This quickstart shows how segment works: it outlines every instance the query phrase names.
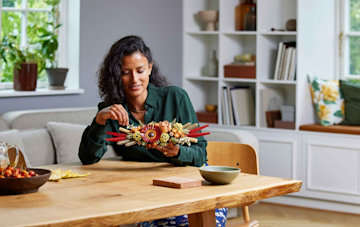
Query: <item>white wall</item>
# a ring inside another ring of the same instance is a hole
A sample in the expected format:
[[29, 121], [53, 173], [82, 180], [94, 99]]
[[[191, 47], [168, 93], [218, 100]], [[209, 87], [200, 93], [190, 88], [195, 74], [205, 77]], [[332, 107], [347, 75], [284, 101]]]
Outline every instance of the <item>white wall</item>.
[[19, 97], [12, 97], [0, 98], [0, 114], [8, 111], [15, 110], [36, 109], [70, 107], [75, 107], [96, 106], [100, 99], [98, 94], [96, 73], [103, 58], [113, 42], [124, 36], [132, 34], [141, 36], [152, 50], [154, 57], [164, 75], [168, 76], [170, 82], [174, 85], [181, 86], [182, 64], [182, 1], [177, 0], [81, 0], [80, 17], [80, 87], [85, 90], [85, 94], [75, 95], [53, 96]]

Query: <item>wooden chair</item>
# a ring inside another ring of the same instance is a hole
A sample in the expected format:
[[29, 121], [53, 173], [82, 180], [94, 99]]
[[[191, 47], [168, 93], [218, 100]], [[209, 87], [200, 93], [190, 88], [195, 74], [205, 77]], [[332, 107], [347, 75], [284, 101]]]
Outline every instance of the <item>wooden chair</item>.
[[[243, 173], [255, 174], [259, 174], [257, 153], [253, 147], [249, 145], [245, 144], [225, 142], [208, 141], [207, 151], [208, 165], [219, 165], [236, 167], [240, 168]], [[246, 226], [253, 227], [258, 226], [258, 222], [255, 220], [250, 222], [250, 218], [248, 206], [254, 203], [252, 202], [242, 207], [243, 218], [245, 223], [240, 226]]]

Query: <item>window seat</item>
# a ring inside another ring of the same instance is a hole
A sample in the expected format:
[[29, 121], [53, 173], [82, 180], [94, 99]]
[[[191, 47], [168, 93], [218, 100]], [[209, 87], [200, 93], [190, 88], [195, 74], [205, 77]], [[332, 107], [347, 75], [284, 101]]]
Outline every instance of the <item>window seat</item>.
[[331, 133], [336, 133], [351, 134], [360, 135], [360, 126], [341, 125], [325, 126], [320, 125], [322, 124], [309, 124], [307, 125], [301, 125], [299, 129], [301, 130], [308, 131], [326, 132]]

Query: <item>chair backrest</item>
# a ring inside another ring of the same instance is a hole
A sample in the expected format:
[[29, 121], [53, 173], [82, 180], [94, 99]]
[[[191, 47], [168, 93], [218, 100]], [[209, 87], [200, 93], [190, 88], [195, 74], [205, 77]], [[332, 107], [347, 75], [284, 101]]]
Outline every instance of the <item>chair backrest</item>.
[[249, 145], [245, 144], [225, 142], [208, 141], [207, 151], [208, 165], [219, 165], [237, 167], [241, 169], [241, 172], [246, 173], [255, 174], [259, 174], [257, 153], [253, 147]]

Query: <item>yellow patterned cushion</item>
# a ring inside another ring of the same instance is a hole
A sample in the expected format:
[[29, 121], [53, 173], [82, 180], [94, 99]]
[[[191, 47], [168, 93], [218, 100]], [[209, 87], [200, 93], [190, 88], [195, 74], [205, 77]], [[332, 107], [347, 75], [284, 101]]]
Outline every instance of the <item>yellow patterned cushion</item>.
[[338, 80], [327, 80], [321, 79], [315, 76], [308, 76], [308, 81], [313, 102], [316, 112], [321, 124], [325, 126], [337, 124], [341, 123], [344, 119], [344, 99], [342, 93], [340, 89], [339, 82]]

